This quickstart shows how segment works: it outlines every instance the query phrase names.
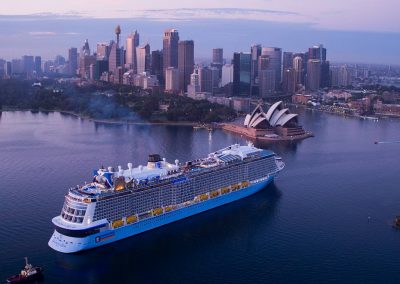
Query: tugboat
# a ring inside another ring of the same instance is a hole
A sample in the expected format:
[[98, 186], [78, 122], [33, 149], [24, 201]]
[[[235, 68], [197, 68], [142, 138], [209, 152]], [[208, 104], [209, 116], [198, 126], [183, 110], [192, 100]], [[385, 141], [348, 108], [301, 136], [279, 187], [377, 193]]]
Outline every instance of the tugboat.
[[43, 276], [43, 268], [39, 267], [34, 267], [30, 264], [28, 263], [28, 259], [29, 258], [25, 257], [25, 267], [21, 270], [20, 274], [17, 274], [12, 276], [7, 279], [7, 283], [28, 283], [35, 280], [40, 280]]
[[400, 229], [400, 216], [396, 216], [394, 221], [393, 223], [393, 227], [397, 229]]

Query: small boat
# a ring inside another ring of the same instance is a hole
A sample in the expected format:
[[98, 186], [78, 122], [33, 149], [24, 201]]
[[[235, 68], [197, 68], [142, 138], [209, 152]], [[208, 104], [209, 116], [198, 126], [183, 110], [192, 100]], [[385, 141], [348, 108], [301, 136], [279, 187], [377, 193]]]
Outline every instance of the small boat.
[[43, 276], [43, 268], [41, 267], [34, 267], [30, 264], [28, 263], [28, 259], [29, 258], [25, 257], [25, 267], [21, 270], [20, 274], [17, 274], [7, 278], [7, 283], [28, 283], [35, 280], [40, 280]]
[[400, 216], [396, 216], [393, 224], [393, 227], [397, 229], [400, 229]]

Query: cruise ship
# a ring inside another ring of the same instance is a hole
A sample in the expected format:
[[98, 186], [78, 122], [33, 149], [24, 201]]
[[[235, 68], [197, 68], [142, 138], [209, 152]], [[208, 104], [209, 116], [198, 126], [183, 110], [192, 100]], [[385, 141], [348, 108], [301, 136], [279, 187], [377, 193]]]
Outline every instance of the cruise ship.
[[116, 170], [112, 167], [98, 169], [93, 171], [93, 182], [69, 189], [65, 197], [65, 201], [60, 215], [52, 219], [55, 229], [48, 243], [51, 248], [62, 253], [73, 253], [94, 248], [120, 240], [188, 217], [246, 197], [255, 193], [266, 187], [284, 167], [283, 160], [272, 151], [255, 148], [252, 144], [246, 145], [235, 144], [212, 153], [203, 158], [181, 163], [177, 159], [171, 164], [157, 154], [150, 155], [146, 166], [133, 167], [130, 162], [124, 170], [120, 165]]

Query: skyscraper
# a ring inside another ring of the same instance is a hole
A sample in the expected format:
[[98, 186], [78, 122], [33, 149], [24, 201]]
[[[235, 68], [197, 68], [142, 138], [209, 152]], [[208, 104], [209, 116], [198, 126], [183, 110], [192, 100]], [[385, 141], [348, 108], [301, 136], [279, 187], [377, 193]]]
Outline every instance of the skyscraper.
[[221, 86], [223, 87], [228, 84], [233, 82], [233, 65], [231, 64], [225, 64], [224, 66], [223, 64], [222, 71]]
[[202, 67], [198, 69], [199, 80], [200, 88], [200, 92], [203, 92], [212, 93], [213, 89], [212, 78], [212, 71], [210, 68], [206, 67]]
[[41, 60], [41, 56], [35, 56], [34, 61], [34, 66], [35, 64], [34, 70], [36, 74], [37, 75], [41, 75], [42, 73]]
[[285, 69], [292, 68], [293, 66], [293, 62], [294, 56], [292, 52], [283, 52], [283, 59], [282, 66], [283, 70]]
[[164, 32], [163, 43], [163, 74], [164, 76], [166, 70], [168, 67], [172, 67], [177, 68], [178, 66], [178, 49], [179, 35], [178, 30], [174, 29], [168, 29]]
[[212, 63], [219, 64], [223, 65], [223, 49], [221, 48], [213, 48], [212, 51]]
[[96, 49], [96, 55], [98, 60], [108, 60], [108, 58], [110, 50], [110, 45], [106, 43], [98, 43]]
[[261, 45], [258, 44], [256, 45], [251, 46], [251, 90], [251, 95], [257, 95], [259, 90], [258, 89], [259, 82], [258, 73], [258, 59], [261, 54], [262, 49]]
[[290, 67], [283, 70], [282, 87], [283, 91], [287, 94], [294, 94], [296, 90], [296, 74], [294, 69]]
[[109, 72], [116, 73], [119, 66], [120, 68], [121, 66], [121, 54], [122, 56], [121, 50], [118, 46], [116, 42], [112, 41], [110, 43], [110, 51], [108, 60], [109, 64]]
[[177, 68], [172, 67], [168, 67], [166, 70], [165, 75], [165, 91], [175, 93], [179, 91], [179, 72]]
[[140, 74], [146, 72], [150, 72], [150, 46], [149, 44], [145, 44], [147, 45], [141, 46], [136, 48], [137, 70], [137, 73]]
[[136, 30], [135, 32], [128, 35], [126, 42], [126, 64], [127, 64], [129, 68], [134, 70], [134, 73], [138, 73], [137, 70], [137, 66], [136, 49], [139, 45], [139, 34]]
[[320, 60], [320, 68], [321, 66], [320, 75], [320, 87], [329, 87], [330, 83], [329, 68], [329, 61], [326, 60], [327, 56], [327, 52], [326, 47], [325, 49], [321, 43], [310, 48], [309, 47], [308, 54], [308, 60], [313, 59]]
[[259, 96], [263, 98], [274, 95], [276, 88], [275, 83], [276, 85], [276, 71], [271, 64], [271, 60], [269, 56], [267, 55], [261, 55], [258, 60], [258, 66], [259, 88]]
[[34, 57], [32, 56], [25, 55], [22, 57], [23, 67], [23, 73], [25, 73], [27, 77], [31, 77], [33, 73], [34, 69]]
[[165, 83], [162, 81], [163, 75], [162, 77], [163, 71], [163, 56], [162, 51], [158, 50], [156, 50], [151, 52], [151, 73], [152, 75], [156, 75], [158, 79], [161, 84]]
[[78, 59], [77, 48], [76, 48], [73, 47], [68, 50], [68, 71], [70, 75], [76, 75], [76, 74], [78, 67]]
[[281, 82], [281, 74], [282, 56], [282, 52], [281, 48], [273, 47], [265, 47], [267, 48], [262, 48], [262, 55], [266, 55], [269, 57], [270, 63], [269, 61], [270, 68], [274, 70], [275, 72], [275, 90], [278, 90]]
[[249, 95], [250, 91], [251, 75], [251, 53], [235, 52], [233, 58], [234, 73], [233, 76], [233, 95], [238, 96], [244, 96]]
[[182, 91], [186, 91], [188, 86], [190, 82], [190, 77], [193, 72], [194, 68], [194, 44], [193, 40], [186, 40], [184, 41], [179, 41], [178, 48], [178, 59], [179, 81], [179, 85], [180, 85], [179, 89]]
[[307, 65], [307, 86], [306, 84], [307, 89], [311, 91], [315, 91], [319, 89], [320, 85], [321, 77], [321, 61], [318, 59], [309, 59]]
[[303, 58], [301, 56], [297, 56], [293, 58], [293, 67], [295, 74], [295, 83], [296, 89], [299, 84], [304, 84], [304, 73], [303, 66], [304, 66], [303, 62]]

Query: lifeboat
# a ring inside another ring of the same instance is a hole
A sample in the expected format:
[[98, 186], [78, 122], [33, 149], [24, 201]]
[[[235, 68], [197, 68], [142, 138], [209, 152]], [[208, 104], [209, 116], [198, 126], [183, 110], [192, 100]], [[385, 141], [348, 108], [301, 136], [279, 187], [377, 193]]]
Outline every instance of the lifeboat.
[[214, 198], [220, 195], [220, 192], [217, 190], [210, 192], [210, 197], [213, 198]]
[[133, 215], [126, 217], [126, 223], [129, 224], [134, 223], [138, 221], [138, 217], [136, 215]]
[[163, 209], [161, 208], [156, 208], [152, 210], [152, 212], [153, 216], [157, 216], [163, 213]]
[[114, 229], [120, 227], [124, 225], [124, 224], [123, 220], [116, 220], [112, 222], [112, 226]]
[[240, 185], [239, 184], [235, 184], [231, 186], [232, 191], [235, 191], [239, 189], [240, 187]]
[[205, 194], [201, 194], [200, 197], [200, 201], [204, 201], [209, 199], [209, 197], [207, 193], [203, 193]]
[[247, 181], [243, 181], [241, 184], [242, 188], [248, 187], [249, 186], [249, 182]]
[[178, 207], [175, 205], [170, 205], [165, 207], [164, 208], [164, 212], [169, 212], [176, 209]]
[[230, 188], [228, 187], [224, 187], [221, 189], [221, 193], [224, 194], [229, 193], [230, 192]]

